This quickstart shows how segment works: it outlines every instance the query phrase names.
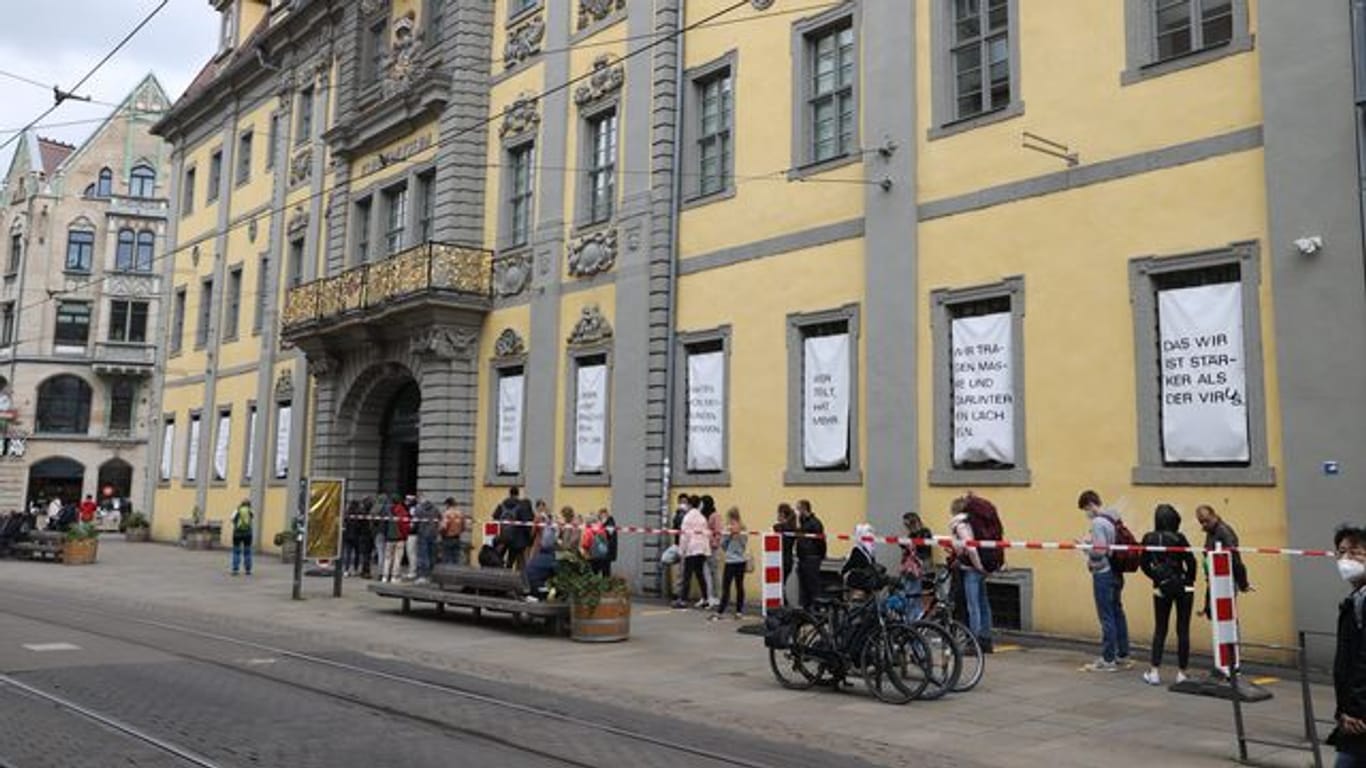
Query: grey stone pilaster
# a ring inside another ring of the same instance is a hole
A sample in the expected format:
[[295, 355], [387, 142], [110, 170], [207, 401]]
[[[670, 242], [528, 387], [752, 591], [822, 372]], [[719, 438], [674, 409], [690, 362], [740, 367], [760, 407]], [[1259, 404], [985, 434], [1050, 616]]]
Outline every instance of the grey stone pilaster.
[[441, 59], [452, 76], [450, 99], [440, 120], [434, 212], [434, 236], [436, 240], [483, 247], [484, 238], [484, 206], [488, 129], [483, 123], [489, 111], [489, 74], [494, 5], [484, 0], [457, 0], [448, 4], [445, 18], [446, 26], [441, 43]]

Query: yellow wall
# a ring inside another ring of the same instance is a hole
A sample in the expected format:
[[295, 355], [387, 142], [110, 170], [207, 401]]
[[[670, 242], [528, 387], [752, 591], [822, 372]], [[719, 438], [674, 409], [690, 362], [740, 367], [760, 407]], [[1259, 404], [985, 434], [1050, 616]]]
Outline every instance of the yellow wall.
[[[484, 479], [488, 474], [488, 467], [493, 458], [493, 447], [487, 439], [493, 414], [490, 403], [495, 391], [491, 361], [494, 356], [495, 342], [504, 329], [513, 329], [526, 343], [530, 338], [530, 310], [526, 305], [491, 312], [486, 320], [481, 336], [477, 360], [479, 365], [476, 428], [475, 474], [473, 508], [466, 511], [480, 520], [487, 520], [490, 513], [506, 495], [505, 487], [485, 485]], [[524, 456], [527, 443], [539, 440], [537, 436], [523, 430]]]

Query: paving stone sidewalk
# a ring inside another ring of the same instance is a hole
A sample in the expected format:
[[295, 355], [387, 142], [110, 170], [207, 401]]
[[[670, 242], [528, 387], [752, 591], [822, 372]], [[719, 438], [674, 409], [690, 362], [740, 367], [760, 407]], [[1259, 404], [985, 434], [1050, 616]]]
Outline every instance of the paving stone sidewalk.
[[[0, 584], [20, 597], [60, 591], [76, 602], [230, 633], [240, 626], [313, 645], [340, 648], [579, 696], [853, 754], [888, 765], [941, 764], [948, 755], [957, 766], [1229, 765], [1236, 757], [1231, 707], [1227, 702], [1174, 694], [1141, 682], [1141, 668], [1111, 675], [1079, 672], [1088, 655], [1065, 647], [1011, 646], [990, 658], [985, 679], [976, 691], [896, 708], [870, 699], [859, 687], [847, 693], [786, 691], [775, 684], [760, 638], [737, 633], [734, 621], [709, 622], [699, 611], [674, 611], [655, 603], [635, 604], [629, 643], [589, 646], [529, 632], [495, 617], [477, 622], [456, 611], [441, 617], [419, 608], [408, 616], [398, 614], [398, 602], [370, 595], [361, 579], [345, 579], [345, 597], [331, 598], [331, 579], [305, 578], [305, 601], [291, 601], [291, 569], [276, 558], [260, 557], [253, 577], [230, 577], [227, 552], [192, 552], [162, 544], [129, 544], [107, 536], [100, 543], [99, 563], [85, 568], [0, 560]], [[1249, 731], [1261, 739], [1297, 742], [1304, 726], [1297, 680], [1269, 682], [1274, 700], [1244, 709]], [[1311, 766], [1309, 753], [1253, 746], [1254, 765]], [[1331, 686], [1315, 685], [1315, 704], [1321, 716], [1332, 712]]]

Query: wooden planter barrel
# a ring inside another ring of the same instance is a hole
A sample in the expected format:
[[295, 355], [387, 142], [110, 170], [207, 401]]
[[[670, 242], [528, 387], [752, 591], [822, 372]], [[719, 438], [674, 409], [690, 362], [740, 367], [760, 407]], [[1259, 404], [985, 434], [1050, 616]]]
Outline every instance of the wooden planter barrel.
[[587, 606], [576, 603], [571, 605], [571, 639], [578, 642], [602, 643], [624, 641], [629, 637], [630, 617], [630, 597], [603, 596], [594, 610], [590, 611]]
[[93, 564], [96, 560], [98, 539], [87, 539], [73, 540], [67, 539], [63, 544], [63, 551], [62, 562], [67, 565], [80, 565]]
[[124, 534], [126, 542], [148, 542], [150, 539], [150, 528], [144, 527], [139, 527], [135, 528], [127, 528]]

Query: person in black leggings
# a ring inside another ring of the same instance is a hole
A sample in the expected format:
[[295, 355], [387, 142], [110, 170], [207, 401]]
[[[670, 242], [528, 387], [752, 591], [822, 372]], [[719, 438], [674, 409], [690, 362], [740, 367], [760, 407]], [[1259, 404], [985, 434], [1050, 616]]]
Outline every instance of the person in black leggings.
[[[1151, 667], [1142, 677], [1150, 685], [1161, 685], [1160, 671], [1171, 613], [1175, 607], [1178, 654], [1178, 668], [1176, 682], [1186, 681], [1190, 651], [1190, 627], [1194, 598], [1194, 586], [1198, 569], [1195, 557], [1191, 552], [1158, 552], [1144, 551], [1140, 566], [1153, 584], [1153, 599], [1155, 623], [1151, 657]], [[1158, 504], [1154, 514], [1154, 529], [1142, 538], [1143, 546], [1190, 547], [1189, 541], [1179, 531], [1181, 520], [1178, 512], [1171, 504]]]
[[796, 566], [799, 590], [799, 602], [802, 608], [808, 608], [813, 605], [821, 590], [821, 566], [827, 553], [823, 524], [815, 515], [808, 500], [803, 499], [797, 502], [796, 507], [799, 519], [799, 531], [802, 536], [797, 541], [795, 548], [797, 562]]

